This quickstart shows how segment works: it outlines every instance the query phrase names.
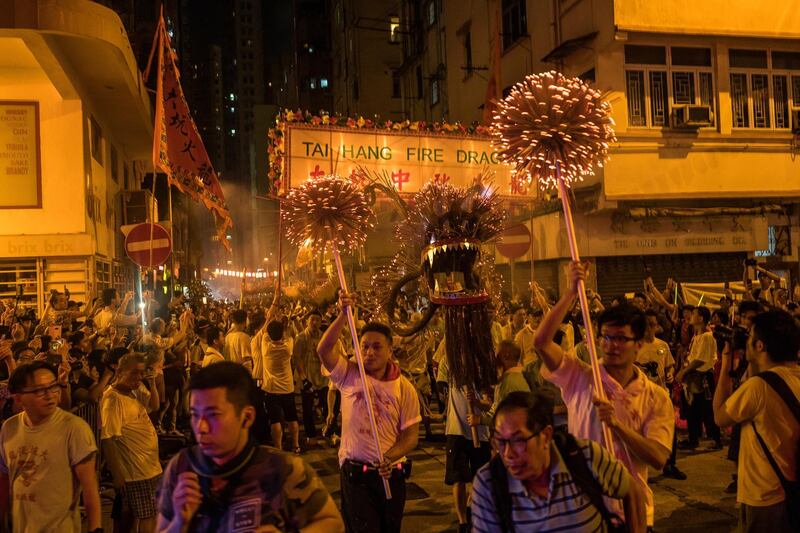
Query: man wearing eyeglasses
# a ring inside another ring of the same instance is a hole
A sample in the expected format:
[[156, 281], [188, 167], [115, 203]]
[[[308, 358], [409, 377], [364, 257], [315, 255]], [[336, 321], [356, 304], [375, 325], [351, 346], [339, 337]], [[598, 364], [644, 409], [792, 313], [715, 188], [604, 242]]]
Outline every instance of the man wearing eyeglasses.
[[672, 449], [674, 430], [674, 412], [668, 392], [651, 381], [635, 365], [638, 353], [643, 344], [647, 323], [644, 312], [626, 303], [606, 310], [598, 318], [601, 358], [600, 371], [606, 399], [601, 401], [594, 390], [591, 366], [579, 360], [573, 352], [565, 353], [553, 339], [565, 315], [572, 307], [577, 296], [579, 280], [586, 280], [587, 266], [573, 261], [568, 272], [569, 286], [557, 303], [545, 317], [537, 331], [535, 346], [544, 364], [542, 375], [560, 388], [567, 408], [569, 432], [577, 437], [603, 443], [602, 424], [606, 424], [613, 433], [613, 454], [626, 466], [636, 482], [646, 495], [647, 525], [652, 528], [654, 517], [653, 495], [647, 484], [648, 466], [662, 471]]
[[7, 420], [0, 431], [0, 528], [5, 531], [10, 517], [13, 532], [48, 531], [81, 532], [81, 522], [78, 503], [82, 491], [90, 532], [99, 531], [101, 526], [101, 509], [98, 485], [95, 473], [95, 457], [97, 449], [91, 429], [85, 421], [58, 407], [60, 395], [64, 393], [57, 377], [55, 369], [42, 360], [19, 366], [11, 375], [8, 385], [16, 403], [22, 406], [23, 411]]
[[644, 496], [623, 465], [595, 442], [578, 439], [553, 429], [553, 399], [546, 391], [526, 392], [518, 391], [510, 394], [498, 405], [493, 421], [493, 446], [498, 454], [476, 474], [472, 492], [473, 532], [480, 533], [539, 531], [561, 531], [584, 532], [607, 531], [611, 521], [621, 519], [620, 514], [613, 518], [601, 496], [623, 500], [627, 530], [631, 532], [645, 531], [645, 515]]

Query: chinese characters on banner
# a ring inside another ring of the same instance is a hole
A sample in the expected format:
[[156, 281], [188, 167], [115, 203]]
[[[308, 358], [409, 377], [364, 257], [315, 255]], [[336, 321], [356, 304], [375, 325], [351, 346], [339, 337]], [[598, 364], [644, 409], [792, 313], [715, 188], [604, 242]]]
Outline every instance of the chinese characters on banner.
[[176, 59], [162, 18], [159, 25], [158, 74], [154, 139], [154, 163], [158, 169], [166, 173], [170, 183], [196, 201], [200, 202], [213, 213], [218, 237], [221, 243], [230, 251], [231, 249], [226, 237], [226, 230], [232, 223], [220, 184], [192, 118], [180, 84], [180, 76], [176, 63]]
[[432, 181], [447, 183], [459, 187], [468, 186], [478, 174], [485, 170], [494, 173], [493, 181], [503, 196], [523, 196], [527, 194], [526, 188], [518, 186], [512, 178], [511, 168], [501, 163], [493, 152], [488, 137], [430, 134], [423, 132], [357, 131], [305, 124], [289, 124], [286, 129], [286, 186], [293, 187], [310, 178], [332, 173], [357, 179], [356, 168], [360, 166], [377, 173], [386, 172], [398, 192], [411, 194], [420, 190], [425, 183]]

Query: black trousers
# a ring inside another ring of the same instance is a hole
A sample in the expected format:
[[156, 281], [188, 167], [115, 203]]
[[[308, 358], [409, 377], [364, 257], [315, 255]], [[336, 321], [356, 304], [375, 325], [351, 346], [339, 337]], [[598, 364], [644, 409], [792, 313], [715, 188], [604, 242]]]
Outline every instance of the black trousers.
[[302, 389], [301, 393], [303, 422], [306, 438], [313, 438], [317, 437], [315, 410], [315, 401], [319, 403], [322, 409], [323, 415], [323, 421], [327, 416], [327, 387], [319, 389]]
[[670, 455], [665, 465], [665, 466], [676, 466], [676, 462], [678, 446], [677, 447], [678, 437], [677, 425], [674, 429], [674, 434], [672, 448]]
[[714, 421], [713, 408], [712, 400], [706, 396], [713, 398], [714, 390], [714, 380], [712, 371], [706, 374], [706, 384], [709, 394], [700, 393], [694, 395], [692, 402], [688, 407], [687, 418], [688, 439], [690, 443], [694, 444], [698, 443], [702, 434], [703, 425], [708, 438], [716, 442], [720, 442], [721, 437], [719, 428]]
[[360, 464], [345, 461], [340, 473], [341, 493], [341, 507], [347, 533], [400, 533], [406, 495], [405, 477], [401, 471], [394, 471], [390, 479], [391, 499], [386, 499], [382, 481], [375, 468], [363, 472]]

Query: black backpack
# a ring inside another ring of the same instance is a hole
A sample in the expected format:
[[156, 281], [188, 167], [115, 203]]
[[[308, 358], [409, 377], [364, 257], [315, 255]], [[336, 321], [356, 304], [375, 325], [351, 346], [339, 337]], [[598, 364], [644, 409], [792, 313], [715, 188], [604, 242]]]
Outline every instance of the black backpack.
[[[797, 443], [795, 453], [795, 481], [788, 480], [780, 469], [753, 422], [752, 427], [757, 438], [785, 493], [785, 503], [790, 526], [795, 531], [800, 531], [800, 439]], [[800, 402], [783, 379], [776, 372], [766, 371], [754, 376], [762, 379], [778, 394], [793, 414], [800, 427]]]
[[[577, 486], [585, 493], [600, 514], [608, 532], [615, 533], [623, 533], [629, 530], [621, 518], [607, 509], [603, 500], [603, 491], [601, 486], [594, 476], [574, 436], [564, 431], [554, 431], [553, 440], [566, 465], [569, 472]], [[492, 492], [500, 520], [503, 533], [514, 533], [512, 514], [512, 506], [508, 486], [508, 474], [500, 456], [497, 455], [491, 459], [489, 467], [491, 475]]]

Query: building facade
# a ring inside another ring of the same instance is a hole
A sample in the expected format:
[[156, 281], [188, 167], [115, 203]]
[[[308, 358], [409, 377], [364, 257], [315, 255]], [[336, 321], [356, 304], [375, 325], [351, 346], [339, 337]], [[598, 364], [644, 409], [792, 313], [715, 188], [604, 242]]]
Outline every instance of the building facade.
[[402, 62], [403, 36], [401, 30], [401, 18], [402, 2], [376, 2], [368, 0], [332, 0], [331, 39], [333, 112], [348, 116], [380, 117], [384, 119], [396, 120], [404, 118], [400, 70]]
[[[756, 256], [772, 270], [797, 275], [798, 209], [800, 186], [800, 12], [780, 0], [758, 2], [613, 0], [491, 0], [467, 3], [454, 0], [405, 0], [381, 3], [382, 28], [397, 22], [403, 56], [398, 71], [403, 118], [470, 122], [483, 120], [489, 82], [495, 81], [497, 96], [505, 94], [528, 74], [554, 69], [589, 81], [611, 100], [618, 141], [611, 149], [611, 160], [591, 179], [575, 187], [576, 210], [582, 254], [595, 260], [601, 292], [606, 296], [641, 289], [641, 279], [650, 272], [659, 284], [669, 276], [685, 281], [711, 282], [741, 279], [743, 258]], [[563, 285], [562, 267], [570, 256], [554, 192], [526, 191], [510, 202], [515, 218], [533, 230], [533, 276], [554, 290]], [[517, 260], [516, 287], [526, 287], [531, 274], [531, 254]], [[371, 105], [394, 110], [395, 101], [376, 89], [382, 100]], [[507, 260], [497, 255], [501, 270], [508, 276]], [[396, 9], [400, 20], [390, 18]]]
[[[74, 300], [88, 302], [104, 287], [132, 287], [133, 271], [125, 257], [122, 235], [119, 229], [129, 215], [146, 219], [153, 206], [139, 186], [152, 150], [152, 113], [149, 99], [124, 29], [118, 16], [111, 9], [83, 0], [65, 0], [58, 2], [1, 0], [0, 5], [0, 117], [4, 117], [0, 194], [0, 297], [13, 297], [21, 286], [23, 304], [42, 310], [49, 290], [68, 288]], [[138, 202], [141, 210], [127, 209]]]

